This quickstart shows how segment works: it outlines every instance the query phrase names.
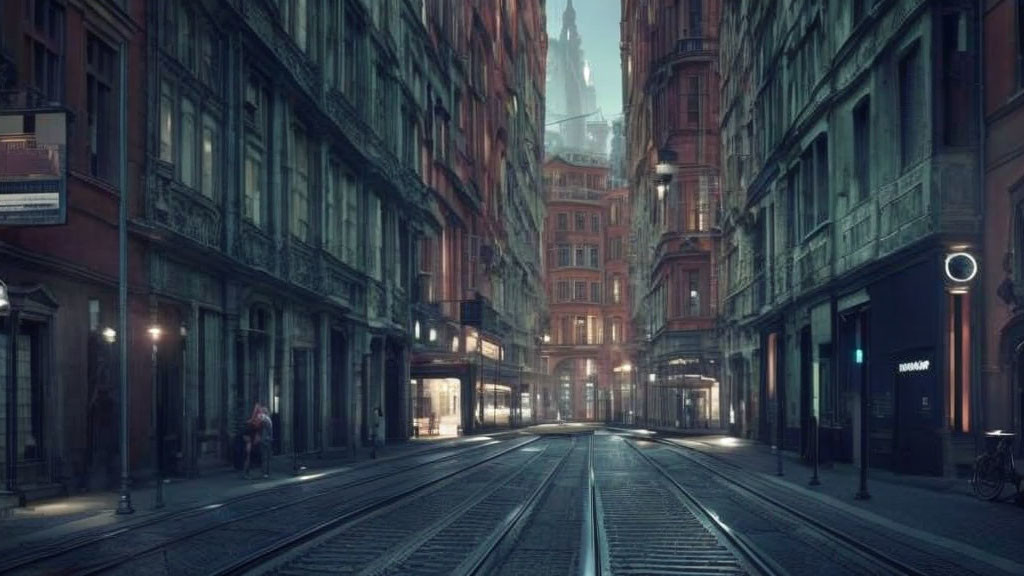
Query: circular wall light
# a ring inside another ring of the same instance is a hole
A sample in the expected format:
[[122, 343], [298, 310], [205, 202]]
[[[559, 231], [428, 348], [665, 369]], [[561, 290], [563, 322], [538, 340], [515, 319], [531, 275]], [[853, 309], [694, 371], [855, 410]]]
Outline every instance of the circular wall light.
[[955, 252], [947, 255], [945, 262], [945, 274], [951, 281], [963, 283], [971, 281], [976, 275], [978, 271], [978, 265], [976, 259], [970, 254], [966, 252]]

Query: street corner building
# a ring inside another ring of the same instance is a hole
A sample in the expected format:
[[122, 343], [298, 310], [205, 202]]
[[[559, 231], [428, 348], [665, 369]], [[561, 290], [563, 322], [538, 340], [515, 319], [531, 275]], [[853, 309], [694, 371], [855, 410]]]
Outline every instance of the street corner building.
[[[976, 329], [994, 291], [973, 280], [980, 266], [995, 281], [998, 258], [983, 258], [979, 87], [979, 4], [971, 2], [889, 1], [860, 0], [840, 3], [812, 2], [802, 11], [785, 10], [781, 3], [726, 1], [720, 28], [722, 196], [722, 237], [719, 264], [723, 373], [731, 431], [797, 450], [810, 459], [817, 438], [821, 460], [862, 462], [862, 446], [869, 465], [905, 473], [943, 475], [972, 465], [981, 427], [1010, 422], [998, 414], [1005, 384], [982, 372], [981, 350], [991, 350], [993, 334]], [[1000, 242], [986, 231], [985, 242]]]
[[723, 3], [716, 1], [623, 1], [622, 6], [622, 59], [625, 149], [621, 171], [629, 189], [630, 223], [629, 309], [635, 352], [634, 377], [643, 425], [652, 427], [721, 429], [730, 419], [728, 388], [721, 383], [720, 332], [717, 325], [721, 223], [720, 157], [719, 24]]
[[[13, 133], [43, 141], [44, 112], [67, 114], [62, 220], [51, 226], [6, 226], [0, 229], [0, 274], [12, 303], [0, 329], [0, 429], [6, 485], [21, 500], [70, 491], [109, 488], [118, 476], [118, 410], [127, 402], [131, 476], [195, 476], [230, 463], [255, 402], [268, 406], [274, 424], [273, 452], [303, 458], [427, 434], [450, 434], [531, 421], [545, 296], [541, 291], [540, 235], [545, 211], [541, 179], [546, 41], [543, 2], [464, 3], [373, 0], [193, 1], [189, 0], [77, 2], [31, 0], [0, 5], [0, 138], [7, 151]], [[118, 204], [127, 201], [127, 334], [118, 327]], [[118, 392], [118, 344], [127, 339], [128, 398]]]

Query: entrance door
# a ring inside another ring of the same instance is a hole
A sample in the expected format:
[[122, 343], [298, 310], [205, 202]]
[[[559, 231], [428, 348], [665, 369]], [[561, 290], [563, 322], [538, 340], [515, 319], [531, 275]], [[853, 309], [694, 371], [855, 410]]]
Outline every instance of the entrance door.
[[308, 424], [308, 390], [310, 374], [310, 350], [295, 348], [293, 352], [292, 411], [292, 427], [294, 451], [300, 453], [308, 450], [307, 428]]
[[162, 473], [166, 476], [179, 474], [181, 472], [178, 468], [183, 447], [182, 443], [183, 395], [183, 363], [185, 348], [185, 338], [173, 333], [166, 333], [157, 345], [156, 390], [157, 408], [157, 437], [161, 439], [158, 448], [158, 456]]
[[385, 391], [384, 406], [386, 433], [386, 440], [401, 440], [405, 438], [406, 423], [403, 419], [402, 403], [405, 396], [403, 392], [403, 372], [401, 362], [401, 348], [393, 343], [388, 343], [386, 352], [385, 369]]
[[930, 350], [901, 355], [897, 363], [896, 386], [897, 390], [896, 454], [894, 465], [896, 471], [913, 474], [942, 474], [942, 448], [940, 440], [934, 432], [941, 415], [941, 399], [935, 395], [938, 390], [934, 356]]
[[346, 369], [347, 363], [347, 348], [345, 339], [342, 332], [335, 330], [331, 332], [330, 397], [330, 442], [332, 446], [345, 446], [347, 442], [347, 373]]

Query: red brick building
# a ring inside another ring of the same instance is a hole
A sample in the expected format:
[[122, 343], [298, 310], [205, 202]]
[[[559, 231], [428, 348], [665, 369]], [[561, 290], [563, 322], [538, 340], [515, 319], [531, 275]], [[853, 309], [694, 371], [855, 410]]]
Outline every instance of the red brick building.
[[628, 228], [625, 190], [609, 191], [609, 169], [605, 157], [582, 154], [567, 154], [550, 158], [545, 164], [544, 178], [547, 195], [547, 216], [545, 225], [546, 283], [549, 305], [549, 330], [544, 351], [547, 358], [549, 383], [541, 392], [539, 410], [543, 419], [587, 420], [609, 420], [622, 417], [622, 385], [617, 378], [630, 363], [627, 351], [627, 264], [625, 259]]
[[1024, 433], [1024, 381], [1021, 370], [1024, 365], [1024, 245], [1024, 152], [1021, 137], [1024, 132], [1024, 3], [1019, 0], [987, 1], [983, 17], [985, 149], [984, 154], [984, 251], [980, 259], [980, 273], [984, 287], [983, 382], [981, 402], [983, 406], [982, 425], [985, 429], [1011, 429], [1021, 437]]
[[[101, 2], [28, 1], [4, 2], [0, 10], [0, 83], [3, 94], [3, 114], [24, 112], [24, 132], [32, 131], [29, 118], [44, 110], [65, 110], [68, 114], [66, 154], [66, 224], [53, 226], [0, 227], [0, 277], [10, 288], [13, 309], [17, 312], [17, 400], [15, 488], [20, 497], [32, 498], [67, 489], [112, 486], [118, 477], [118, 368], [116, 348], [118, 319], [118, 213], [120, 194], [129, 194], [130, 217], [138, 216], [142, 195], [140, 172], [144, 162], [145, 94], [140, 90], [127, 91], [126, 127], [119, 121], [120, 60], [125, 50], [129, 86], [145, 85], [145, 2], [124, 0]], [[147, 274], [140, 245], [133, 240], [129, 247], [129, 359], [148, 360], [145, 296]], [[131, 403], [146, 407], [150, 406], [148, 361], [130, 361]], [[2, 319], [0, 334], [0, 385], [7, 393], [12, 315]], [[149, 432], [148, 409], [134, 412], [129, 426], [133, 437], [146, 438]], [[119, 145], [127, 137], [126, 180], [120, 178]], [[0, 400], [1, 444], [7, 447], [5, 400]], [[148, 450], [147, 442], [131, 444], [133, 461]], [[12, 480], [5, 460], [5, 480]]]
[[628, 182], [635, 250], [629, 279], [632, 290], [631, 319], [637, 331], [638, 360], [643, 376], [640, 390], [647, 392], [643, 411], [652, 424], [672, 426], [718, 425], [720, 394], [718, 383], [719, 349], [715, 334], [718, 223], [720, 156], [718, 39], [721, 4], [715, 0], [683, 2], [623, 0], [621, 41], [624, 94], [626, 155], [625, 178]]

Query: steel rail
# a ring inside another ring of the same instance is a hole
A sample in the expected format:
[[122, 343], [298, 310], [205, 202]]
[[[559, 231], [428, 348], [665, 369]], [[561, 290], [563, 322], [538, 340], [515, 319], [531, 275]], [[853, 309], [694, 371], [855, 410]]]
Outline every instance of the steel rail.
[[[18, 570], [39, 562], [71, 553], [82, 548], [108, 540], [133, 530], [154, 525], [162, 522], [195, 516], [211, 510], [211, 503], [179, 510], [151, 515], [140, 521], [129, 522], [112, 530], [95, 533], [95, 531], [66, 540], [57, 546], [47, 546], [36, 549], [0, 565], [0, 574]], [[340, 490], [349, 489], [377, 481], [395, 474], [446, 461], [477, 449], [495, 445], [500, 441], [475, 443], [468, 445], [447, 445], [428, 448], [412, 456], [419, 456], [451, 449], [451, 453], [430, 461], [412, 465], [352, 481], [328, 490], [316, 493], [312, 497]], [[254, 491], [219, 502], [217, 508], [223, 508], [259, 497], [265, 497], [269, 494], [283, 492], [295, 487], [296, 483], [288, 483]], [[342, 469], [329, 470], [305, 482], [306, 486], [326, 481], [344, 473], [370, 468], [372, 460]], [[408, 457], [408, 455], [396, 455], [376, 460], [376, 463], [396, 461]]]
[[785, 573], [757, 551], [742, 537], [727, 525], [713, 512], [709, 509], [660, 465], [636, 446], [634, 442], [625, 439], [625, 443], [638, 453], [642, 458], [666, 480], [707, 520], [714, 526], [716, 530], [728, 540], [762, 575], [777, 575]]
[[723, 480], [760, 500], [786, 512], [828, 536], [833, 540], [849, 548], [869, 560], [881, 565], [890, 573], [894, 572], [915, 576], [927, 576], [927, 574], [885, 553], [864, 544], [854, 537], [817, 519], [810, 515], [767, 495], [756, 491], [745, 484], [734, 479], [688, 453], [695, 450], [664, 439], [656, 438], [644, 439], [666, 446], [672, 451], [680, 455], [689, 461], [697, 464]]
[[541, 436], [534, 436], [527, 441], [475, 462], [467, 466], [377, 500], [360, 506], [355, 509], [298, 532], [212, 572], [214, 576], [241, 574], [254, 570], [263, 564], [334, 529], [344, 525], [442, 482], [480, 466], [541, 439]]
[[526, 526], [542, 496], [550, 489], [553, 480], [564, 467], [576, 447], [578, 438], [575, 434], [572, 438], [572, 444], [556, 465], [547, 474], [526, 500], [509, 515], [501, 526], [479, 546], [474, 551], [471, 556], [464, 560], [456, 571], [457, 574], [463, 574], [475, 576], [489, 574], [494, 563], [498, 558], [498, 550], [507, 542], [510, 534], [517, 534]]

